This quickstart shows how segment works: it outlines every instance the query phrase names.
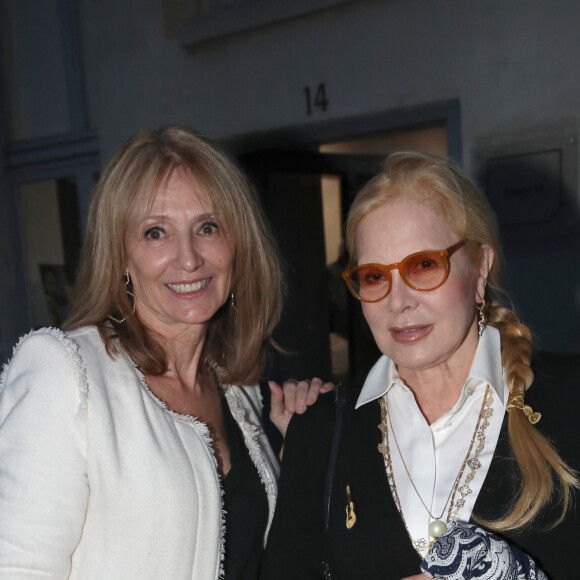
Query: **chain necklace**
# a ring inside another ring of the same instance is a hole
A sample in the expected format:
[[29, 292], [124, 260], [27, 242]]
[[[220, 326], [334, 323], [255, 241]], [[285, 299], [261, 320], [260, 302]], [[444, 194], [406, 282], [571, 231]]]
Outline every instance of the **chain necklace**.
[[[383, 454], [388, 482], [390, 487], [394, 502], [401, 516], [406, 530], [416, 551], [423, 557], [423, 552], [428, 551], [437, 538], [446, 532], [447, 525], [441, 520], [449, 503], [449, 509], [447, 520], [458, 519], [460, 509], [465, 505], [465, 497], [471, 493], [469, 484], [473, 479], [477, 470], [481, 467], [478, 457], [485, 445], [485, 431], [488, 425], [488, 419], [493, 413], [491, 406], [493, 402], [491, 387], [487, 385], [482, 404], [470, 445], [439, 517], [432, 514], [420, 494], [410, 474], [400, 449], [389, 411], [386, 394], [380, 399], [381, 413], [381, 421], [379, 428], [383, 434], [383, 442], [378, 445], [378, 450]], [[389, 423], [400, 458], [410, 483], [421, 503], [431, 518], [428, 528], [429, 535], [434, 538], [429, 544], [423, 537], [415, 542], [405, 521], [394, 478], [389, 441]], [[455, 497], [466, 466], [471, 468], [464, 484], [459, 490], [462, 498], [455, 503]], [[473, 458], [470, 459], [476, 437], [479, 441]], [[452, 513], [455, 505], [455, 512]]]

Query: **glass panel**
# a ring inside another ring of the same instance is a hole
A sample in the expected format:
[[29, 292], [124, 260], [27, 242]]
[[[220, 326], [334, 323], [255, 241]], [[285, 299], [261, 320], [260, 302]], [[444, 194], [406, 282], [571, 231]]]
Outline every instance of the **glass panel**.
[[70, 179], [43, 181], [21, 185], [19, 192], [23, 231], [26, 250], [27, 265], [30, 287], [30, 296], [34, 327], [49, 326], [60, 326], [68, 311], [70, 292], [76, 270], [81, 243], [76, 186], [75, 181]]
[[335, 381], [346, 381], [349, 373], [349, 332], [348, 293], [340, 275], [346, 265], [347, 257], [343, 240], [342, 200], [341, 181], [339, 176], [323, 175], [321, 179], [321, 188], [324, 232], [326, 259], [330, 330], [329, 334], [331, 357], [332, 376]]
[[2, 48], [13, 136], [17, 140], [31, 139], [70, 131], [71, 127], [68, 111], [68, 103], [64, 54], [59, 14], [58, 0], [8, 0], [1, 3], [0, 14], [0, 39], [3, 44]]

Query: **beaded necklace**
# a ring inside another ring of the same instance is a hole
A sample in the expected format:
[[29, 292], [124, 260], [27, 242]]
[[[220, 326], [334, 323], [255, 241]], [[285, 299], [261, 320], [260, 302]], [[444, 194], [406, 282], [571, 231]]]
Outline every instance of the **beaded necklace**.
[[[492, 405], [493, 399], [491, 387], [487, 385], [480, 411], [468, 450], [453, 484], [439, 517], [433, 515], [422, 498], [412, 478], [402, 455], [390, 415], [387, 399], [388, 394], [383, 395], [380, 400], [381, 412], [381, 422], [378, 427], [383, 434], [383, 441], [378, 446], [378, 450], [383, 454], [384, 458], [386, 473], [394, 502], [401, 516], [403, 523], [415, 550], [423, 557], [433, 544], [447, 529], [446, 523], [441, 520], [449, 503], [449, 509], [446, 522], [459, 519], [459, 510], [465, 505], [465, 497], [472, 492], [469, 486], [481, 464], [478, 458], [485, 445], [485, 431], [489, 424], [488, 420], [493, 413]], [[402, 463], [410, 483], [418, 498], [430, 517], [428, 532], [433, 539], [430, 543], [424, 538], [414, 540], [405, 521], [394, 478], [389, 441], [389, 425]], [[458, 488], [467, 465], [471, 470], [466, 477], [464, 485]], [[472, 458], [470, 458], [476, 438], [479, 439], [479, 443]], [[454, 502], [458, 490], [462, 498]]]

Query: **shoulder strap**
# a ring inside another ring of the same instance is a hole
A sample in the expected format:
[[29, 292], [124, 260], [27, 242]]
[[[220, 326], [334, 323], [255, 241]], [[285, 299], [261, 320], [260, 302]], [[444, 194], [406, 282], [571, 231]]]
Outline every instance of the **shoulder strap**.
[[333, 485], [341, 432], [342, 422], [346, 397], [346, 388], [339, 383], [336, 387], [336, 414], [330, 453], [329, 462], [327, 470], [324, 495], [324, 532], [328, 533], [331, 496]]

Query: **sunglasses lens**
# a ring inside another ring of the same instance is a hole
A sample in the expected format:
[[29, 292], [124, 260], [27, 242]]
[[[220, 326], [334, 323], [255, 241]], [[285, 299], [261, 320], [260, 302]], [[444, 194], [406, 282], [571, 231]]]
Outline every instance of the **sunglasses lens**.
[[378, 300], [385, 296], [389, 290], [390, 278], [387, 271], [375, 265], [361, 266], [350, 275], [350, 285], [352, 289], [359, 298], [365, 301], [373, 301]]
[[439, 252], [425, 252], [406, 258], [403, 268], [404, 276], [408, 284], [415, 288], [422, 290], [430, 290], [435, 288], [441, 284], [445, 278], [446, 272], [446, 264], [445, 259]]

